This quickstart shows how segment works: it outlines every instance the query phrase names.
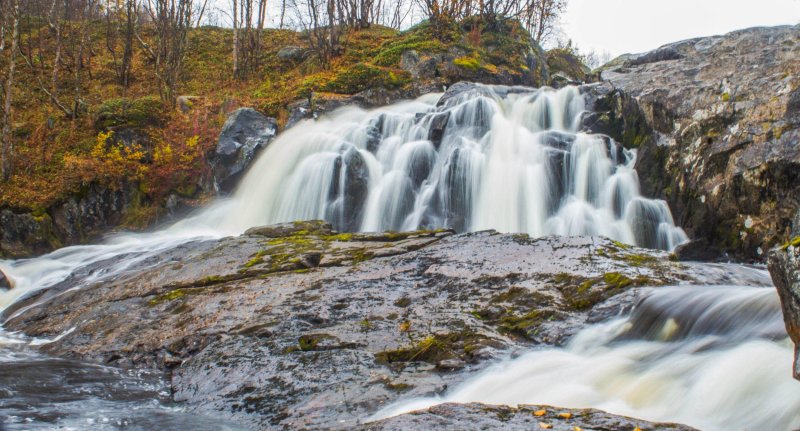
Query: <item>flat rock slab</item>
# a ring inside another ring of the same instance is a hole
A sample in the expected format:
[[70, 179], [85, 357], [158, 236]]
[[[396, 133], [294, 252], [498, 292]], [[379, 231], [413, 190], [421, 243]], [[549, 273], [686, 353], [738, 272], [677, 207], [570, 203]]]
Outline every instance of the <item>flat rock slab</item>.
[[489, 364], [493, 358], [539, 344], [558, 345], [587, 324], [617, 315], [635, 302], [639, 286], [655, 286], [700, 281], [705, 284], [726, 283], [726, 269], [673, 261], [668, 253], [639, 249], [603, 238], [551, 237], [532, 239], [525, 235], [499, 234], [493, 231], [456, 235], [446, 231], [370, 234], [338, 234], [323, 222], [258, 229], [240, 237], [190, 242], [147, 259], [132, 259], [125, 272], [97, 277], [107, 261], [79, 271], [63, 283], [24, 299], [5, 311], [5, 328], [38, 337], [62, 337], [41, 347], [45, 353], [129, 368], [153, 368], [165, 371], [175, 401], [185, 401], [190, 409], [215, 412], [223, 418], [261, 429], [301, 428], [325, 429], [355, 426], [387, 404], [402, 398], [438, 394]]
[[654, 431], [691, 431], [695, 428], [677, 424], [654, 423], [626, 417], [614, 415], [594, 409], [565, 409], [556, 407], [527, 405], [516, 407], [486, 405], [477, 403], [468, 404], [445, 404], [434, 406], [429, 409], [405, 414], [360, 426], [354, 429], [360, 431], [382, 431], [433, 430], [445, 431], [454, 430], [493, 430], [520, 431], [541, 430], [564, 431], [632, 431], [636, 429]]

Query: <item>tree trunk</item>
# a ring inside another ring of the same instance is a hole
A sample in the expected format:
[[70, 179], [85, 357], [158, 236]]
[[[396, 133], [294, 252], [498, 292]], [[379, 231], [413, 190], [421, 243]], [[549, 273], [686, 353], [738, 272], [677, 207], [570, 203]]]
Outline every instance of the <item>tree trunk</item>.
[[7, 181], [10, 177], [12, 173], [13, 167], [12, 161], [13, 157], [13, 140], [11, 126], [12, 109], [13, 87], [16, 62], [16, 54], [19, 35], [19, 6], [16, 0], [11, 0], [11, 10], [13, 22], [11, 49], [7, 75], [5, 85], [5, 92], [2, 131], [2, 150], [0, 153], [0, 163], [2, 166], [2, 177], [3, 181]]
[[239, 74], [239, 52], [240, 48], [239, 43], [238, 15], [239, 14], [237, 0], [232, 0], [233, 4], [232, 14], [233, 16], [233, 75], [234, 79], [238, 78]]

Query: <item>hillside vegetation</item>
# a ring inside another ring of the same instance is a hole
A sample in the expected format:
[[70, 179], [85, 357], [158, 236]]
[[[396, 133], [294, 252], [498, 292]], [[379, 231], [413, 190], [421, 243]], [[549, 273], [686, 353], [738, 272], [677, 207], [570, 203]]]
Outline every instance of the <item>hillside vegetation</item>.
[[[158, 89], [149, 60], [140, 48], [134, 50], [131, 85], [126, 89], [119, 84], [113, 69], [114, 58], [104, 46], [105, 26], [100, 21], [90, 24], [91, 51], [81, 84], [81, 115], [72, 120], [50, 102], [38, 84], [34, 68], [18, 63], [14, 99], [13, 134], [15, 141], [14, 172], [8, 182], [0, 185], [0, 209], [38, 214], [93, 185], [114, 188], [133, 188], [135, 197], [122, 223], [128, 227], [145, 227], [158, 219], [166, 197], [172, 192], [186, 199], [200, 200], [210, 192], [206, 155], [212, 148], [227, 114], [238, 107], [251, 106], [285, 124], [290, 103], [300, 99], [354, 94], [370, 88], [404, 90], [411, 95], [418, 84], [401, 65], [403, 53], [413, 49], [423, 57], [449, 53], [458, 57], [451, 61], [461, 71], [442, 78], [443, 83], [464, 78], [485, 79], [494, 75], [512, 76], [514, 82], [534, 84], [542, 81], [529, 70], [527, 54], [538, 51], [525, 29], [511, 20], [499, 31], [483, 31], [479, 20], [467, 20], [434, 35], [427, 21], [403, 32], [376, 25], [342, 34], [343, 52], [324, 65], [306, 47], [305, 34], [296, 31], [268, 29], [261, 33], [263, 48], [258, 68], [245, 79], [233, 79], [230, 49], [234, 35], [230, 29], [203, 27], [189, 31], [189, 45], [178, 90], [182, 95], [176, 109], [167, 108], [158, 98]], [[54, 43], [43, 22], [40, 29], [24, 32], [42, 43]], [[74, 83], [66, 79], [60, 84], [66, 93]], [[294, 55], [277, 55], [283, 47]], [[36, 26], [36, 20], [28, 20], [27, 25]], [[19, 44], [31, 43], [22, 37]]]

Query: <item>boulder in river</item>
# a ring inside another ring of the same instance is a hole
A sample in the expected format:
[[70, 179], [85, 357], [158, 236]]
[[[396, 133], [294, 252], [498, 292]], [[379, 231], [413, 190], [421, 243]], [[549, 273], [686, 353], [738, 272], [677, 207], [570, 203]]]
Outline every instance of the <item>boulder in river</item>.
[[267, 117], [252, 108], [241, 108], [232, 113], [225, 122], [216, 147], [211, 156], [211, 166], [215, 184], [219, 191], [226, 193], [231, 191], [248, 167], [258, 152], [267, 146], [277, 133], [277, 123], [275, 119]]
[[14, 284], [13, 279], [12, 279], [3, 272], [2, 268], [0, 268], [0, 289], [9, 290], [14, 288]]
[[792, 241], [781, 247], [772, 250], [769, 256], [769, 270], [780, 297], [787, 331], [795, 345], [795, 356], [793, 370], [795, 379], [800, 380], [800, 237], [795, 237]]

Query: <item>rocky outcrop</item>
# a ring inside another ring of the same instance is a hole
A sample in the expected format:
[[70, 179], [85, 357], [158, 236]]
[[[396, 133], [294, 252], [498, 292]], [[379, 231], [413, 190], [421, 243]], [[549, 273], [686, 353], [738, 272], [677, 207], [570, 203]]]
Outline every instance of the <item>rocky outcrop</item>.
[[285, 61], [296, 62], [302, 61], [308, 54], [308, 50], [302, 47], [291, 45], [281, 48], [277, 53], [277, 57], [280, 59]]
[[275, 119], [266, 117], [252, 108], [241, 108], [232, 113], [227, 119], [220, 134], [218, 143], [210, 158], [210, 162], [215, 186], [220, 192], [227, 193], [231, 191], [244, 173], [258, 152], [267, 146], [277, 133], [277, 124]]
[[594, 99], [595, 113], [586, 117], [586, 129], [609, 134], [630, 148], [638, 148], [637, 169], [645, 195], [664, 198], [668, 201], [678, 224], [693, 238], [705, 238], [709, 244], [740, 258], [763, 260], [766, 250], [788, 238], [792, 219], [800, 205], [800, 88], [800, 25], [742, 30], [723, 35], [678, 42], [638, 56], [627, 56], [605, 67], [601, 74], [602, 82], [584, 88]]
[[123, 272], [104, 277], [94, 269], [111, 267], [115, 261], [101, 261], [55, 286], [36, 293], [4, 311], [5, 329], [57, 340], [41, 347], [46, 353], [122, 367], [151, 367], [167, 372], [174, 399], [197, 411], [208, 411], [258, 429], [292, 428], [323, 429], [352, 427], [387, 404], [402, 398], [437, 394], [486, 366], [490, 359], [536, 344], [558, 345], [591, 321], [615, 316], [634, 299], [638, 286], [653, 286], [698, 280], [711, 284], [714, 277], [724, 280], [725, 270], [669, 261], [666, 253], [634, 248], [605, 239], [550, 237], [533, 240], [525, 235], [498, 234], [492, 231], [457, 235], [445, 230], [404, 233], [339, 234], [322, 221], [255, 228], [242, 237], [195, 241], [141, 259], [130, 255], [118, 257], [132, 263]]
[[789, 243], [781, 247], [772, 250], [769, 256], [769, 271], [780, 296], [787, 332], [796, 346], [793, 370], [795, 379], [800, 380], [800, 237], [796, 237]]
[[590, 77], [591, 71], [574, 52], [573, 50], [566, 48], [558, 48], [550, 50], [546, 54], [546, 60], [550, 76], [549, 85], [558, 88], [572, 84], [580, 84], [587, 81]]
[[[548, 83], [550, 76], [545, 52], [525, 31], [511, 23], [505, 23], [511, 27], [485, 32], [480, 38], [479, 47], [465, 40], [460, 44], [444, 45], [436, 41], [406, 43], [400, 40], [394, 42], [401, 45], [390, 49], [399, 56], [397, 64], [390, 62], [392, 66], [399, 68], [395, 73], [408, 73], [408, 83], [399, 87], [376, 85], [352, 95], [336, 94], [325, 92], [315, 92], [306, 99], [298, 100], [289, 105], [289, 118], [285, 127], [292, 127], [302, 119], [315, 118], [340, 107], [350, 105], [368, 108], [383, 106], [403, 100], [413, 99], [425, 94], [445, 91], [452, 85], [465, 81], [494, 85], [539, 87]], [[470, 24], [462, 24], [462, 30], [468, 32], [472, 28]]]
[[0, 289], [7, 290], [14, 288], [14, 281], [9, 277], [0, 269]]
[[544, 429], [556, 431], [628, 431], [632, 430], [691, 431], [695, 428], [676, 424], [654, 423], [632, 418], [623, 417], [592, 409], [567, 409], [549, 406], [524, 405], [516, 407], [487, 405], [471, 403], [469, 404], [445, 404], [434, 406], [429, 409], [405, 414], [360, 426], [354, 429], [360, 431], [401, 431], [426, 429], [431, 430], [494, 430], [525, 431]]
[[69, 197], [66, 201], [40, 213], [17, 213], [9, 209], [0, 210], [0, 256], [15, 257], [25, 257], [50, 251], [61, 246], [83, 242], [95, 238], [120, 223], [125, 209], [131, 202], [131, 193], [126, 189], [115, 190], [94, 184], [87, 187], [82, 195]]

